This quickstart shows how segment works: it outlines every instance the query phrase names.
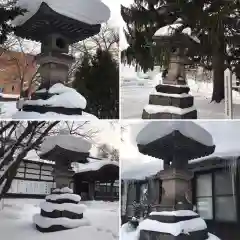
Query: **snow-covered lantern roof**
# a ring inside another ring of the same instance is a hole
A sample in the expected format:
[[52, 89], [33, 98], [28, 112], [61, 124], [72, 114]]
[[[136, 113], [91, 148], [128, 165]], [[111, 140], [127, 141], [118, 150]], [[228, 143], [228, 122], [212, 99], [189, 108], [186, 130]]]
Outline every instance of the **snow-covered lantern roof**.
[[69, 1], [61, 0], [19, 0], [16, 5], [28, 11], [22, 15], [15, 18], [12, 23], [16, 28], [15, 33], [20, 37], [42, 42], [46, 36], [56, 32], [69, 39], [69, 43], [77, 42], [96, 34], [100, 31], [101, 23], [106, 22], [110, 17], [110, 10], [105, 4], [98, 0], [67, 0]]
[[158, 45], [165, 45], [169, 43], [174, 44], [178, 47], [182, 46], [187, 48], [190, 43], [200, 44], [200, 41], [196, 36], [192, 34], [192, 31], [190, 27], [183, 27], [183, 23], [181, 23], [181, 19], [176, 20], [173, 24], [167, 25], [158, 29], [155, 33], [153, 37], [153, 39], [156, 43]]
[[164, 164], [171, 165], [176, 168], [182, 168], [187, 166], [189, 160], [210, 155], [214, 152], [215, 148], [212, 137], [209, 132], [193, 122], [187, 121], [166, 121], [162, 122], [152, 122], [145, 126], [138, 134], [136, 139], [138, 146], [139, 151], [144, 154], [164, 160]]
[[44, 159], [57, 162], [60, 161], [68, 163], [75, 162], [86, 163], [88, 162], [87, 158], [89, 157], [89, 152], [92, 146], [92, 144], [87, 140], [81, 137], [77, 137], [69, 134], [63, 133], [62, 134], [54, 136], [50, 136], [45, 139], [41, 146], [41, 152], [40, 157]]

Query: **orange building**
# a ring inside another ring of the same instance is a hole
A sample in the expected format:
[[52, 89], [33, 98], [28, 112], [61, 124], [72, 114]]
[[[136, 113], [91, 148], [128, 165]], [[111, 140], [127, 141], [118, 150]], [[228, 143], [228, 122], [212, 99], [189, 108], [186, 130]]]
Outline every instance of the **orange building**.
[[36, 72], [37, 68], [35, 60], [35, 56], [29, 54], [21, 53], [23, 52], [8, 51], [2, 52], [4, 51], [0, 51], [0, 93], [5, 94], [11, 96], [11, 95], [16, 96], [20, 94], [21, 86], [22, 85], [23, 90], [25, 90], [29, 88], [31, 81], [34, 76]]

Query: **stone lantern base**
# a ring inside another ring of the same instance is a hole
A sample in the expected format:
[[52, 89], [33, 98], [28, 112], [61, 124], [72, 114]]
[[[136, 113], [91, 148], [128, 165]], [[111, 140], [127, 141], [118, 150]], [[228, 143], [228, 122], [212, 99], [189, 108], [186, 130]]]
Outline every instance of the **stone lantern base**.
[[149, 104], [144, 108], [142, 116], [143, 119], [197, 119], [197, 112], [194, 106], [193, 107], [194, 101], [193, 96], [189, 95], [190, 88], [185, 85], [178, 85], [160, 84], [156, 86], [156, 92], [150, 95], [149, 100]]
[[36, 225], [37, 230], [41, 232], [52, 232], [70, 229], [82, 226], [88, 226], [89, 224], [88, 220], [84, 218], [83, 213], [87, 207], [84, 205], [79, 203], [81, 199], [80, 195], [73, 194], [72, 190], [66, 187], [65, 188], [57, 189], [53, 190], [52, 194], [46, 197], [46, 201], [41, 203], [40, 206], [41, 210], [40, 214], [34, 214], [33, 221]]
[[[158, 239], [165, 240], [208, 240], [210, 236], [208, 232], [207, 226], [205, 222], [199, 215], [192, 211], [177, 211], [173, 212], [160, 212], [157, 214], [153, 212], [150, 216], [139, 224], [139, 228], [140, 232], [139, 236], [139, 240], [160, 240]], [[218, 240], [217, 236], [215, 239]]]

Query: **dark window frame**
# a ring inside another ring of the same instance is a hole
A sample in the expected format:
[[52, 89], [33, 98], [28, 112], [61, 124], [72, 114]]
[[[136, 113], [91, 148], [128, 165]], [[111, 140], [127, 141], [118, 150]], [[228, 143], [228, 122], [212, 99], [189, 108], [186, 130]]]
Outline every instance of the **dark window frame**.
[[[193, 182], [194, 189], [193, 190], [193, 199], [194, 199], [193, 203], [197, 206], [197, 199], [202, 197], [204, 196], [198, 197], [197, 196], [197, 177], [203, 175], [207, 174], [211, 174], [212, 192], [212, 215], [213, 215], [212, 219], [203, 219], [207, 222], [214, 222], [228, 224], [238, 224], [238, 223], [240, 219], [240, 201], [239, 203], [240, 195], [240, 191], [239, 186], [240, 188], [239, 175], [239, 169], [237, 168], [235, 183], [235, 190], [234, 188], [235, 195], [233, 194], [227, 194], [230, 196], [235, 196], [236, 203], [236, 220], [234, 221], [220, 220], [216, 219], [216, 208], [215, 201], [216, 197], [215, 184], [215, 173], [223, 172], [226, 170], [223, 168], [214, 168], [216, 169], [212, 169], [204, 171], [199, 172], [195, 172]], [[224, 196], [222, 195], [216, 195], [219, 196]], [[197, 212], [199, 211], [196, 208]], [[208, 197], [210, 196], [205, 196]]]

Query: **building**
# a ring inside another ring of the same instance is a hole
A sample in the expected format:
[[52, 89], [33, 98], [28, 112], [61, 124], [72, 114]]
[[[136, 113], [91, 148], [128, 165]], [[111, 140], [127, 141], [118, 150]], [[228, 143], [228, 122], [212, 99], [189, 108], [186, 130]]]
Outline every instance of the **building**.
[[[210, 232], [216, 235], [222, 240], [235, 239], [240, 239], [240, 230], [238, 227], [240, 223], [240, 190], [239, 161], [240, 157], [207, 157], [196, 161], [191, 161], [189, 165], [189, 170], [193, 171], [194, 177], [191, 182], [192, 187], [192, 191], [189, 195], [194, 206], [194, 208], [206, 222]], [[123, 180], [121, 201], [122, 211], [122, 224], [133, 216], [143, 217], [146, 216], [149, 212], [154, 211], [154, 207], [161, 202], [161, 181], [154, 175], [139, 179]]]
[[33, 198], [45, 198], [45, 196], [51, 193], [51, 189], [55, 187], [55, 183], [52, 174], [53, 167], [53, 163], [45, 161], [35, 161], [24, 159], [20, 164], [17, 173], [7, 194], [6, 197]]
[[[83, 200], [109, 200], [113, 201], [119, 199], [119, 188], [118, 184], [119, 176], [119, 170], [118, 163], [89, 157], [89, 163], [78, 165], [82, 168], [74, 176], [70, 186], [74, 191], [74, 193], [81, 195]], [[21, 162], [16, 175], [12, 183], [11, 187], [5, 197], [24, 198], [45, 198], [56, 186], [52, 172], [53, 170], [54, 162], [38, 159], [36, 161], [36, 153], [33, 153], [29, 159], [25, 159]]]
[[23, 91], [29, 88], [31, 81], [35, 74], [37, 69], [36, 61], [35, 60], [35, 56], [30, 54], [26, 54], [22, 52], [8, 51], [4, 51], [0, 48], [0, 96], [5, 99], [18, 98], [20, 93], [21, 87], [21, 79], [23, 79]]
[[81, 195], [84, 200], [108, 200], [113, 201], [119, 199], [119, 167], [118, 162], [108, 160], [92, 158], [88, 164], [78, 164], [79, 168], [73, 178], [74, 180], [74, 190], [77, 194]]

